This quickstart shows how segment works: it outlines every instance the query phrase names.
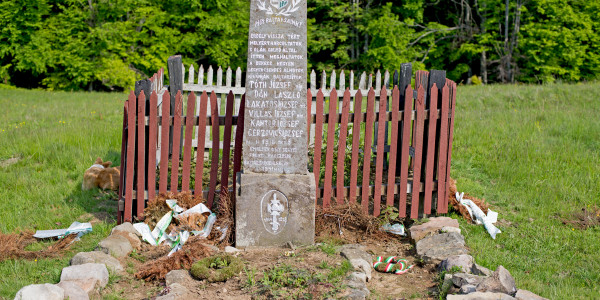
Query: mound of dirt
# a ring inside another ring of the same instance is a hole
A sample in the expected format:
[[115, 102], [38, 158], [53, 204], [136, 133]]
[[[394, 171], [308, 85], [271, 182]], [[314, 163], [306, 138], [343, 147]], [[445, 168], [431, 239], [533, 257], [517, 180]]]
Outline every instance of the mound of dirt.
[[595, 206], [593, 207], [583, 208], [570, 214], [569, 218], [562, 218], [563, 224], [571, 226], [574, 228], [582, 229], [585, 230], [591, 227], [600, 226], [600, 208]]

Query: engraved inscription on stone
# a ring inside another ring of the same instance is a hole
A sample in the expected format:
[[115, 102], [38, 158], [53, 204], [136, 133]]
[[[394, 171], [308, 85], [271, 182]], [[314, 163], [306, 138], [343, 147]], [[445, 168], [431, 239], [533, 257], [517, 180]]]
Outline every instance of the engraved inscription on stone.
[[307, 74], [306, 27], [306, 0], [251, 0], [250, 25], [248, 43], [248, 57], [246, 85], [246, 104], [243, 151], [244, 155], [244, 172], [286, 174], [307, 174], [306, 94], [307, 90], [306, 78]]
[[270, 233], [276, 235], [283, 230], [287, 222], [289, 212], [288, 207], [288, 201], [286, 196], [278, 190], [269, 190], [263, 197], [261, 201], [261, 218], [266, 230]]

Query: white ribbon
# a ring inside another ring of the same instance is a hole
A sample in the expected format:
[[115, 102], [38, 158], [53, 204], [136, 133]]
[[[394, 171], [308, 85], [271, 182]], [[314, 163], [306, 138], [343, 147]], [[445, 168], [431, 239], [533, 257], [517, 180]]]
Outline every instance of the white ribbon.
[[495, 239], [497, 233], [502, 233], [499, 229], [492, 224], [497, 222], [498, 213], [493, 211], [489, 208], [486, 216], [481, 209], [471, 200], [467, 199], [463, 199], [464, 193], [456, 192], [456, 198], [459, 203], [466, 207], [473, 221], [477, 224], [483, 224], [486, 229], [492, 238]]

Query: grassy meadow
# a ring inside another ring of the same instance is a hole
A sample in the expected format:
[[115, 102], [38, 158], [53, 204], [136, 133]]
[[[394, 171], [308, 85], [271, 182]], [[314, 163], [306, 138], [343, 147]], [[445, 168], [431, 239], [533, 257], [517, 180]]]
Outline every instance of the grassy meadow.
[[[479, 264], [494, 270], [500, 264], [512, 272], [519, 287], [552, 299], [593, 298], [600, 294], [600, 227], [594, 227], [584, 230], [563, 224], [563, 220], [582, 208], [600, 206], [600, 106], [596, 97], [600, 82], [576, 85], [561, 84], [542, 86], [497, 86], [459, 87], [458, 91], [451, 175], [456, 179], [459, 190], [486, 199], [499, 214], [501, 234], [493, 241], [482, 226], [472, 226], [461, 220], [461, 228], [473, 255]], [[66, 228], [74, 221], [94, 221], [93, 232], [82, 237], [64, 257], [56, 259], [0, 261], [0, 298], [12, 299], [21, 286], [34, 283], [58, 282], [61, 270], [76, 252], [92, 250], [98, 241], [107, 235], [114, 224], [116, 205], [111, 194], [97, 191], [81, 192], [82, 173], [99, 157], [119, 163], [123, 103], [126, 94], [52, 92], [33, 90], [0, 90], [0, 230], [3, 234], [28, 230]], [[43, 247], [44, 242], [31, 246], [32, 251]]]
[[[69, 259], [77, 252], [92, 250], [100, 240], [109, 234], [111, 227], [115, 224], [116, 208], [113, 195], [95, 190], [83, 192], [81, 186], [83, 172], [92, 165], [97, 156], [119, 165], [120, 153], [123, 100], [127, 98], [125, 94], [50, 92], [35, 90], [0, 90], [0, 200], [0, 233], [11, 233], [68, 227], [74, 221], [93, 221], [93, 232], [83, 236], [79, 242], [75, 242], [68, 254], [60, 259], [16, 260], [0, 261], [0, 274], [4, 275], [0, 283], [0, 298], [12, 299], [22, 286], [34, 283], [59, 282], [61, 269], [69, 264]], [[42, 242], [30, 246], [32, 251], [48, 245]]]

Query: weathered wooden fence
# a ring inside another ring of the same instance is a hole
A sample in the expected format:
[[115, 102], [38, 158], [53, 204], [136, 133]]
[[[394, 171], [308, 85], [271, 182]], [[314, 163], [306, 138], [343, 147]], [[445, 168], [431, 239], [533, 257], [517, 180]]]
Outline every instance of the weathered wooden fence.
[[[329, 206], [332, 201], [359, 201], [366, 212], [378, 216], [386, 205], [397, 207], [401, 217], [416, 218], [423, 215], [447, 212], [447, 182], [449, 178], [456, 89], [456, 83], [446, 79], [444, 71], [417, 71], [414, 89], [411, 85], [411, 64], [404, 64], [400, 72], [395, 71], [390, 83], [389, 73], [385, 71], [383, 83], [379, 71], [376, 76], [375, 87], [362, 74], [358, 88], [354, 89], [353, 75], [346, 87], [343, 71], [338, 86], [334, 73], [328, 78], [324, 75], [318, 90], [313, 71], [307, 98], [307, 127], [310, 147], [309, 171], [313, 171], [318, 188], [317, 193], [318, 205]], [[200, 70], [197, 84], [191, 66], [186, 84], [176, 93], [174, 102], [162, 86], [162, 71], [152, 79], [154, 88], [149, 96], [144, 92], [130, 94], [124, 108], [121, 185], [119, 207], [119, 222], [132, 220], [134, 216], [141, 217], [147, 201], [153, 201], [158, 193], [170, 191], [191, 191], [194, 195], [201, 191], [209, 207], [225, 194], [235, 195], [235, 174], [241, 170], [243, 131], [243, 119], [245, 104], [240, 70], [236, 71], [235, 86], [231, 86], [231, 70], [226, 71], [226, 85], [222, 85], [222, 71], [217, 73], [217, 84], [212, 86], [212, 72], [207, 73], [207, 83], [203, 82], [204, 72]], [[194, 141], [208, 141], [210, 150], [205, 163], [204, 147], [195, 146]], [[326, 87], [326, 79], [330, 79], [330, 87]], [[172, 135], [172, 150], [168, 145]]]

